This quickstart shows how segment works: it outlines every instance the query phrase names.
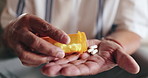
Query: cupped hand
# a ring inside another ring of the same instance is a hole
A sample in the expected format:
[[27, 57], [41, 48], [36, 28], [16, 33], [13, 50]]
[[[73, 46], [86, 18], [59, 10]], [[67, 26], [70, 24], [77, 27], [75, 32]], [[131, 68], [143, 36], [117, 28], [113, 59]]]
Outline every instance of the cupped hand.
[[42, 71], [42, 73], [48, 76], [55, 76], [59, 75], [70, 76], [77, 76], [88, 75], [92, 75], [105, 71], [109, 70], [114, 67], [118, 65], [120, 67], [127, 71], [127, 72], [132, 73], [134, 74], [139, 72], [139, 67], [135, 60], [129, 55], [125, 53], [122, 47], [116, 43], [112, 41], [106, 40], [88, 40], [88, 44], [89, 46], [94, 45], [98, 45], [98, 47], [99, 53], [92, 55], [87, 53], [87, 52], [83, 54], [82, 55], [78, 54], [71, 55], [66, 57], [53, 62], [49, 63], [44, 66], [43, 67], [41, 71]]
[[48, 62], [56, 58], [63, 58], [65, 54], [64, 54], [63, 50], [47, 42], [39, 37], [40, 36], [48, 36], [57, 41], [63, 43], [69, 43], [70, 40], [66, 33], [61, 30], [56, 28], [47, 22], [38, 17], [28, 14], [24, 14], [20, 16], [16, 19], [17, 20], [12, 21], [5, 30], [4, 39], [5, 39], [7, 44], [14, 50], [20, 59], [21, 61], [24, 65], [33, 66], [37, 66], [44, 63]]

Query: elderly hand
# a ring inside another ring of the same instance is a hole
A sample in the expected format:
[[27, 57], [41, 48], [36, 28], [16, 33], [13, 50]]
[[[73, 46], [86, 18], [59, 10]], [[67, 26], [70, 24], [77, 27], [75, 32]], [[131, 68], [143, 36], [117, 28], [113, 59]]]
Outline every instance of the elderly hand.
[[47, 42], [39, 37], [40, 36], [48, 36], [59, 42], [64, 43], [69, 43], [70, 40], [67, 34], [61, 30], [58, 29], [49, 24], [45, 21], [35, 16], [27, 14], [24, 14], [22, 15], [8, 25], [8, 26], [5, 30], [4, 39], [5, 37], [6, 42], [16, 53], [20, 59], [21, 61], [24, 65], [33, 66], [37, 66], [41, 64], [46, 63], [56, 58], [63, 58], [65, 54], [64, 54], [63, 50]]
[[108, 40], [101, 40], [103, 41], [97, 40], [88, 40], [88, 44], [89, 46], [94, 45], [98, 45], [98, 47], [99, 53], [95, 54], [96, 55], [91, 55], [87, 53], [85, 53], [81, 55], [71, 55], [59, 60], [55, 61], [56, 62], [51, 62], [43, 66], [42, 70], [43, 74], [47, 75], [48, 76], [55, 76], [59, 75], [70, 76], [89, 75], [93, 75], [101, 72], [106, 71], [118, 65], [118, 66], [122, 68], [130, 73], [134, 73], [134, 74], [139, 72], [139, 67], [138, 65], [133, 58], [129, 55], [125, 53], [124, 52], [123, 48], [115, 42]]

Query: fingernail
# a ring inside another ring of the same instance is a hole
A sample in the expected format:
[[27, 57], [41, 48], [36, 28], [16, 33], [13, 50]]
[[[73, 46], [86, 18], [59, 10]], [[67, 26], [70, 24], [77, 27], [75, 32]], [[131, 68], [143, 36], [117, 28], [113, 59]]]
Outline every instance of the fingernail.
[[70, 39], [69, 36], [65, 35], [62, 35], [61, 38], [62, 42], [66, 44], [70, 43]]
[[65, 55], [65, 53], [61, 51], [59, 51], [58, 53], [57, 51], [56, 57], [61, 58], [63, 58]]

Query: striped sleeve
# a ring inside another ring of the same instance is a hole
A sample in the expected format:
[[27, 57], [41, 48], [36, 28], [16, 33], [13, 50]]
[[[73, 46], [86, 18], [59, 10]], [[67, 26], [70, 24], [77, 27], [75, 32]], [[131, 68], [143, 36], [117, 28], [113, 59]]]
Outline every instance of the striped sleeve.
[[[1, 22], [2, 28], [6, 28], [6, 27], [9, 23], [9, 22], [17, 17], [17, 11], [21, 11], [18, 9], [17, 8], [21, 7], [17, 5], [19, 5], [19, 0], [11, 0], [7, 0], [6, 6], [5, 7], [1, 15]], [[20, 1], [24, 1], [22, 0], [20, 0]]]

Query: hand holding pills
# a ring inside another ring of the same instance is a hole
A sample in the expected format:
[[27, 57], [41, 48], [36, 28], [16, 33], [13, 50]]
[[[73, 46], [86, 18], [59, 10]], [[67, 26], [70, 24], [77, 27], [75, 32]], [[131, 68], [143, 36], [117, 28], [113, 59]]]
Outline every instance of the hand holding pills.
[[[89, 75], [92, 75], [106, 71], [113, 68], [114, 67], [118, 65], [118, 66], [131, 73], [137, 73], [137, 64], [133, 58], [129, 55], [125, 53], [123, 48], [117, 43], [113, 41], [107, 40], [96, 40], [92, 39], [94, 40], [89, 40], [87, 41], [88, 45], [88, 51], [80, 55], [81, 54], [77, 54], [66, 56], [66, 57], [53, 62], [51, 62], [42, 67], [42, 71], [45, 75], [50, 76], [55, 76], [61, 74], [59, 75], [70, 76]], [[135, 70], [130, 70], [133, 69]], [[130, 67], [129, 65], [130, 63]]]

